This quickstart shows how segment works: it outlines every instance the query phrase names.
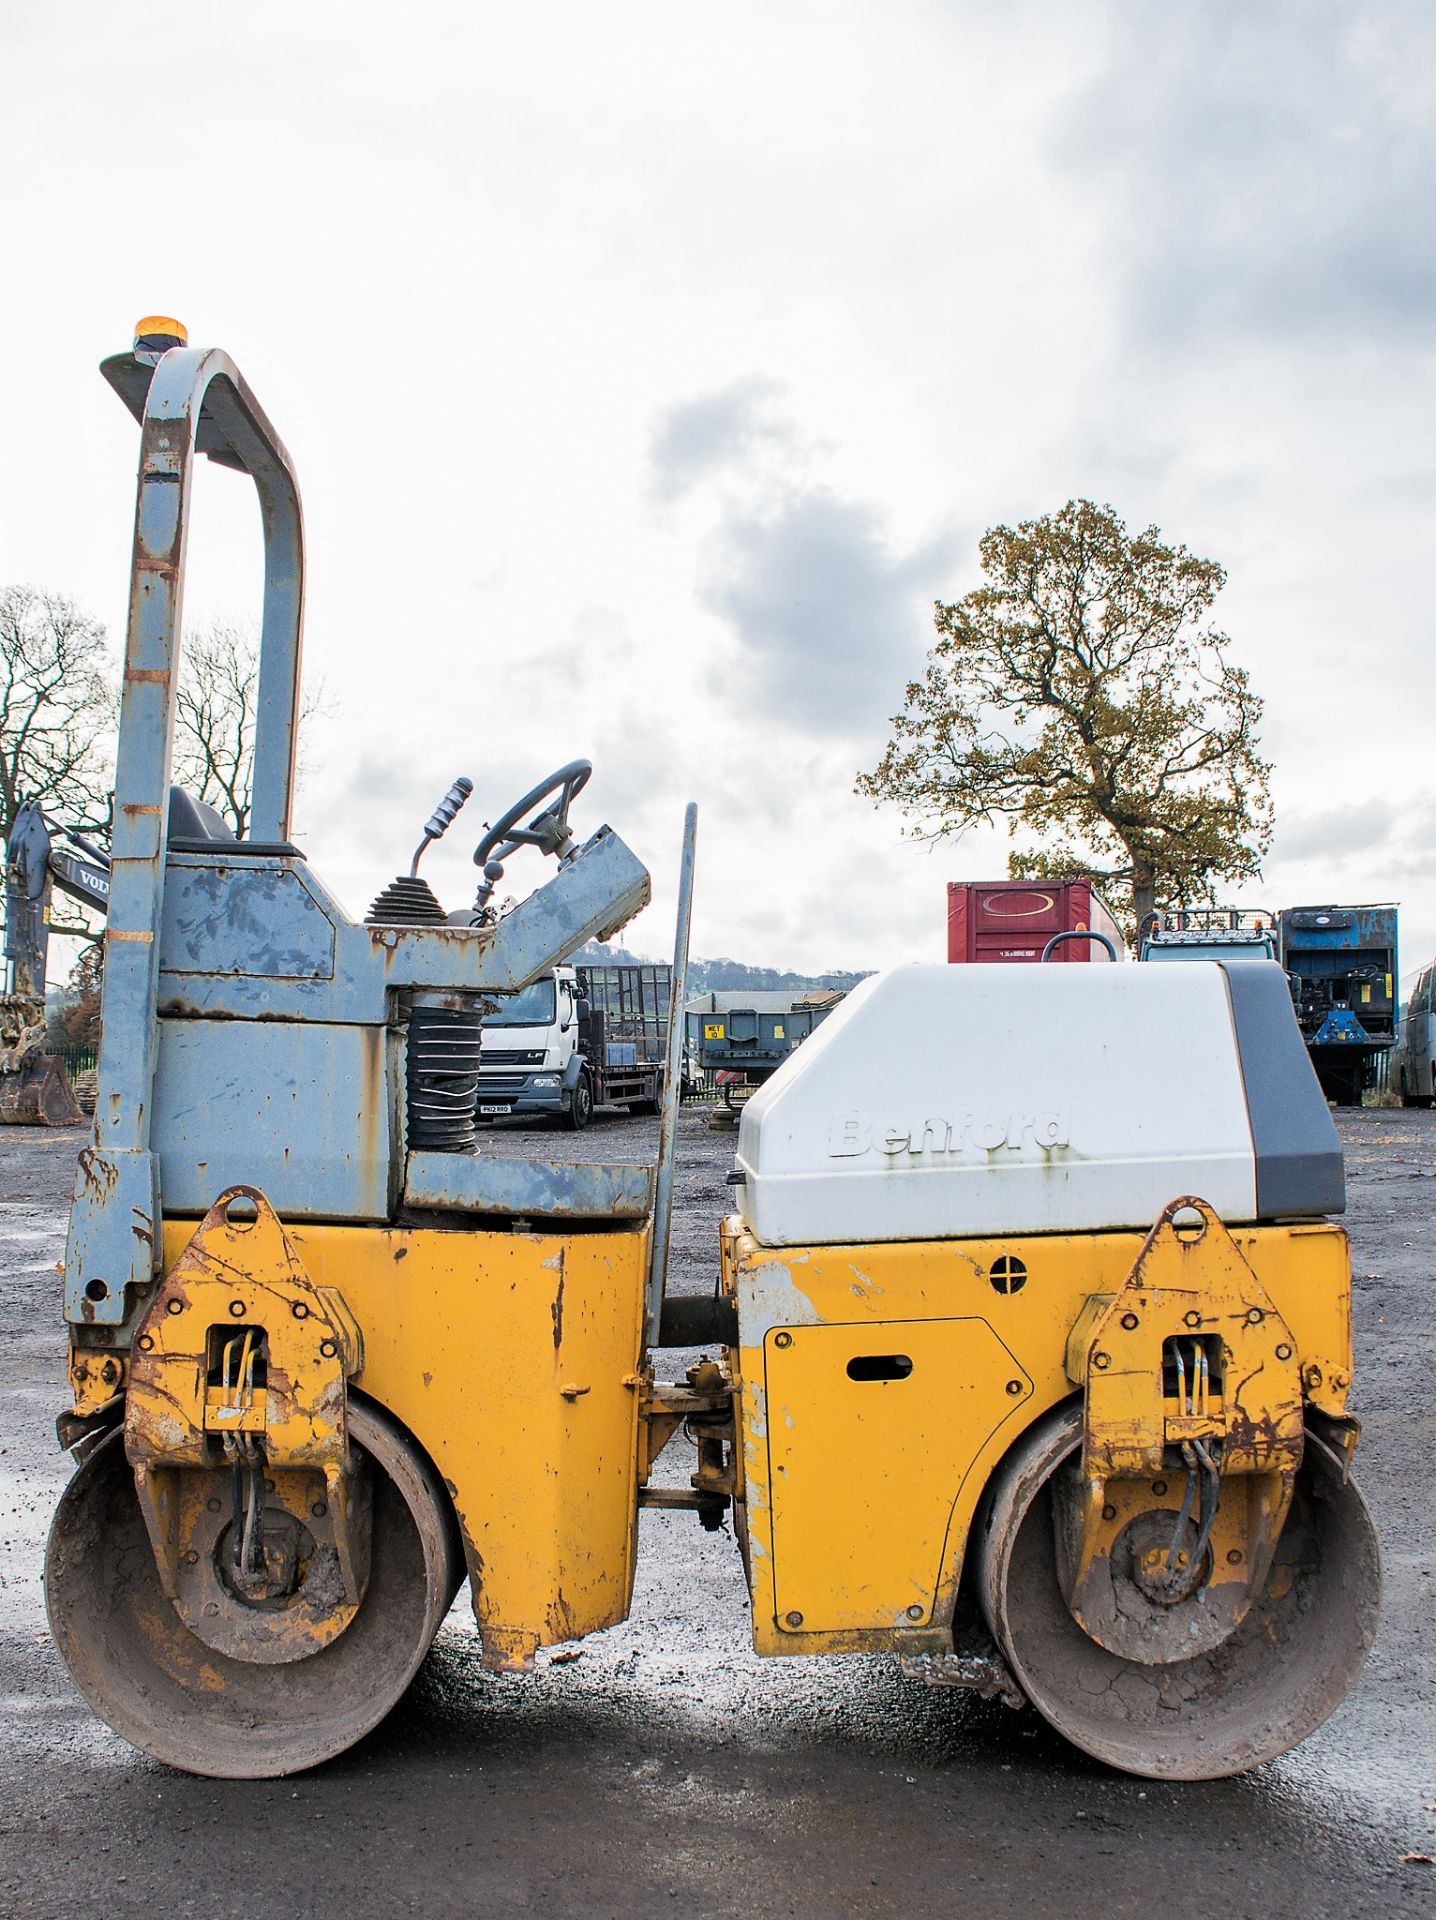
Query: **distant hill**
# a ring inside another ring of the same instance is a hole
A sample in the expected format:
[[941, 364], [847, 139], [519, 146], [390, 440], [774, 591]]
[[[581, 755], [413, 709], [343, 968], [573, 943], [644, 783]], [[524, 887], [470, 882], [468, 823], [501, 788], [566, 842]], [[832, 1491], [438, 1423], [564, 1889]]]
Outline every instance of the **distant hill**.
[[743, 988], [778, 991], [824, 989], [849, 990], [867, 976], [866, 972], [843, 970], [804, 972], [766, 968], [723, 958], [710, 959], [694, 958], [689, 963], [689, 991], [694, 994]]
[[[745, 988], [768, 991], [803, 991], [821, 988], [847, 991], [868, 975], [855, 971], [798, 972], [753, 965], [724, 957], [711, 959], [689, 958], [688, 995]], [[623, 948], [591, 942], [573, 956], [576, 963], [604, 963], [624, 965], [655, 964], [652, 957], [636, 955]]]

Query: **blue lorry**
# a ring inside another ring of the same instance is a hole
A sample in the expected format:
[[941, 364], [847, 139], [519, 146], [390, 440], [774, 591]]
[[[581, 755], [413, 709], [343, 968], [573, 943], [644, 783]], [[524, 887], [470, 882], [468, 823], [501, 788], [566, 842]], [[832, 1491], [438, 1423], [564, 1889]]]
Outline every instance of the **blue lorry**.
[[1371, 1082], [1375, 1060], [1393, 1046], [1396, 1026], [1397, 907], [1387, 903], [1355, 906], [1307, 906], [1283, 909], [1278, 916], [1280, 958], [1289, 980], [1297, 1017], [1319, 1080], [1328, 1099], [1339, 1105], [1360, 1105], [1363, 1089]]

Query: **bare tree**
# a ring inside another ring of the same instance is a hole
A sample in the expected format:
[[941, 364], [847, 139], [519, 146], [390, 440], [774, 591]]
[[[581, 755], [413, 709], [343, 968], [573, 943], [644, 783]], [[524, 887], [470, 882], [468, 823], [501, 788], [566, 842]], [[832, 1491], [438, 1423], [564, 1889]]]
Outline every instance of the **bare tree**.
[[[248, 832], [251, 809], [257, 690], [258, 642], [252, 627], [218, 619], [184, 636], [176, 701], [174, 779], [217, 810], [242, 838]], [[327, 711], [322, 686], [300, 701], [300, 726]]]
[[176, 699], [176, 725], [173, 770], [175, 780], [222, 814], [240, 837], [246, 833], [250, 814], [256, 699], [257, 647], [251, 632], [235, 623], [216, 621], [184, 637]]
[[66, 824], [83, 831], [106, 832], [112, 807], [112, 737], [115, 709], [105, 628], [65, 596], [18, 584], [0, 591], [0, 839], [7, 837], [19, 806], [30, 800], [63, 817]]
[[[0, 592], [0, 845], [7, 841], [18, 809], [26, 802], [36, 803], [77, 830], [107, 835], [112, 816], [114, 695], [108, 672], [110, 664], [106, 630], [65, 595], [16, 584]], [[51, 921], [50, 932], [92, 941], [99, 936], [91, 916], [76, 905], [72, 919]]]

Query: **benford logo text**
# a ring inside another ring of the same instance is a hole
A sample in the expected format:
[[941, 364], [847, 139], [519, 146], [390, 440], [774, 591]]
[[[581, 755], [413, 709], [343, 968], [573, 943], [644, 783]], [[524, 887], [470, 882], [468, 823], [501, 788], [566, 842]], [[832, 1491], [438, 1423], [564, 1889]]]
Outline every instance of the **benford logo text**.
[[1018, 1151], [1027, 1145], [1046, 1151], [1068, 1146], [1069, 1128], [1065, 1115], [1052, 1111], [1026, 1112], [1019, 1110], [1003, 1114], [968, 1112], [953, 1118], [932, 1115], [915, 1122], [875, 1123], [868, 1113], [856, 1110], [834, 1116], [829, 1130], [829, 1157], [852, 1157], [875, 1151], [890, 1157], [957, 1154], [972, 1151], [989, 1154], [1000, 1149]]

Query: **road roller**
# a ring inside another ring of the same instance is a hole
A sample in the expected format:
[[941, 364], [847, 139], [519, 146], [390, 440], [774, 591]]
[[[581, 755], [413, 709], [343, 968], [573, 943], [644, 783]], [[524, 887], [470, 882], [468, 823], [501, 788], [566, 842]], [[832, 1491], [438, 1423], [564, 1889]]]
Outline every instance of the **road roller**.
[[[102, 370], [141, 428], [94, 1130], [79, 1155], [64, 1277], [71, 1397], [57, 1432], [76, 1460], [46, 1550], [46, 1597], [56, 1646], [90, 1707], [128, 1742], [174, 1767], [217, 1777], [272, 1777], [323, 1764], [375, 1728], [405, 1691], [465, 1583], [488, 1671], [524, 1675], [548, 1648], [626, 1619], [644, 1507], [733, 1533], [759, 1655], [892, 1655], [895, 1679], [969, 1690], [1040, 1716], [1098, 1761], [1150, 1779], [1209, 1779], [1261, 1764], [1308, 1736], [1351, 1690], [1375, 1631], [1380, 1579], [1375, 1535], [1352, 1473], [1350, 1276], [1338, 1142], [1275, 964], [1198, 962], [1178, 968], [905, 966], [867, 978], [742, 1110], [727, 1218], [714, 1218], [711, 1291], [671, 1296], [665, 1286], [683, 1033], [674, 1017], [654, 1165], [524, 1154], [475, 1119], [484, 1014], [592, 939], [611, 938], [650, 898], [646, 866], [610, 826], [581, 824], [591, 767], [573, 759], [483, 823], [471, 900], [442, 904], [420, 864], [471, 796], [460, 778], [418, 831], [395, 822], [394, 866], [362, 921], [349, 916], [291, 836], [305, 561], [294, 465], [233, 361], [153, 319]], [[259, 497], [265, 566], [251, 824], [242, 838], [170, 779], [192, 473], [200, 455], [249, 477]], [[673, 999], [681, 1010], [696, 832], [690, 807], [683, 840]], [[654, 1467], [680, 1429], [696, 1448], [675, 1480]]]

